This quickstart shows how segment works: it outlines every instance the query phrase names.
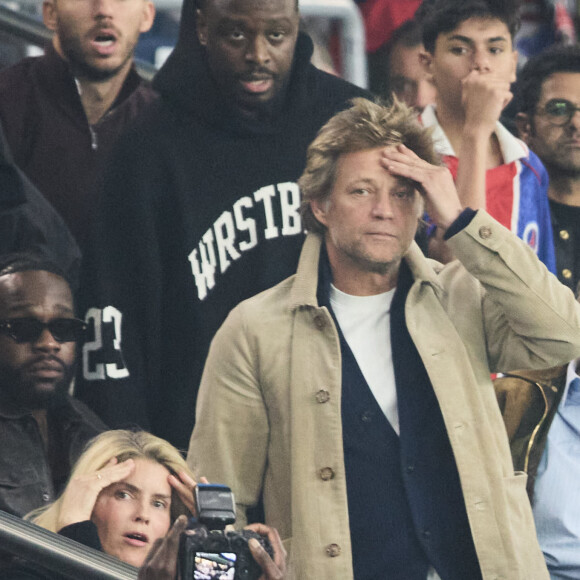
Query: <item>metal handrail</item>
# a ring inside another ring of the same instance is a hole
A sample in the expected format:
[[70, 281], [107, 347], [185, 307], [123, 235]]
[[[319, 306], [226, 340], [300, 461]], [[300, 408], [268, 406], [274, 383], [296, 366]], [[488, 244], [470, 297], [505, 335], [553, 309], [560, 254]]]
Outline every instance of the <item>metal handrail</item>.
[[136, 580], [138, 573], [137, 568], [112, 557], [67, 538], [58, 535], [0, 510], [0, 545], [2, 549], [17, 555], [25, 560], [39, 564], [46, 569], [57, 573], [72, 580], [84, 579], [82, 580]]
[[342, 24], [341, 37], [341, 57], [343, 69], [342, 74], [343, 78], [363, 88], [368, 88], [368, 73], [365, 49], [365, 30], [362, 16], [358, 8], [352, 0], [300, 0], [299, 6], [301, 15], [333, 19], [339, 20]]

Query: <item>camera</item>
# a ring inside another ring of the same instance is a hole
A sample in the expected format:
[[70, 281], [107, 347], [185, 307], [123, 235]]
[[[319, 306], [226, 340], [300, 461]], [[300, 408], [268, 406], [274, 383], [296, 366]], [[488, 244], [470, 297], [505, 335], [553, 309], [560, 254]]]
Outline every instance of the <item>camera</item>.
[[197, 522], [191, 528], [193, 533], [185, 531], [180, 538], [179, 562], [182, 580], [257, 580], [263, 572], [260, 567], [253, 559], [248, 544], [249, 539], [256, 538], [273, 558], [273, 551], [267, 539], [249, 530], [235, 531], [224, 531], [225, 526], [235, 522], [235, 506], [234, 497], [229, 487], [219, 484], [198, 484], [195, 491], [195, 499], [198, 517]]

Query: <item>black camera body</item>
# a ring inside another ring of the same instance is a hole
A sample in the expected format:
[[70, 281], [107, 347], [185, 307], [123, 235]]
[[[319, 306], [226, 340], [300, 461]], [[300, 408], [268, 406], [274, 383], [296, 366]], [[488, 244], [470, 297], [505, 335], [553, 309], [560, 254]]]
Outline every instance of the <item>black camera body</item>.
[[253, 559], [248, 544], [249, 538], [256, 538], [273, 557], [272, 549], [262, 537], [250, 530], [230, 531], [212, 530], [205, 534], [198, 532], [191, 535], [183, 534], [181, 538], [180, 555], [181, 576], [182, 580], [208, 580], [212, 579], [227, 580], [257, 580], [263, 572], [260, 567]]
[[262, 573], [260, 566], [254, 561], [248, 545], [249, 538], [256, 538], [273, 559], [273, 551], [267, 539], [249, 530], [235, 531], [224, 531], [225, 525], [235, 522], [235, 503], [231, 490], [226, 486], [215, 484], [197, 484], [195, 496], [199, 522], [193, 526], [192, 531], [187, 531], [182, 534], [180, 541], [179, 563], [182, 580], [257, 580]]

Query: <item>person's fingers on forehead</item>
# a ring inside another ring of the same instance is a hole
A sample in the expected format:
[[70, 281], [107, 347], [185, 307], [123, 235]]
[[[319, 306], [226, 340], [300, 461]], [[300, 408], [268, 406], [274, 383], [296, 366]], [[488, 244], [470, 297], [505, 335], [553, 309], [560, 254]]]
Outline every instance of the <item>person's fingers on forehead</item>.
[[420, 157], [411, 149], [401, 142], [397, 147], [397, 151], [401, 153], [403, 153], [410, 156], [411, 157], [416, 159], [420, 159]]
[[173, 490], [177, 493], [179, 497], [187, 509], [189, 510], [191, 514], [196, 515], [196, 508], [194, 498], [194, 491], [196, 484], [190, 477], [189, 479], [189, 483], [183, 483], [181, 478], [182, 472], [179, 476], [172, 474], [168, 474], [168, 481]]
[[182, 470], [177, 474], [179, 478], [182, 482], [190, 487], [195, 487], [196, 483], [194, 479], [190, 477], [188, 473]]
[[433, 167], [420, 159], [415, 160], [406, 158], [408, 159], [401, 160], [391, 159], [385, 160], [387, 170], [395, 176], [400, 177], [409, 182], [413, 187], [422, 193], [423, 189], [421, 185], [429, 177], [431, 168]]
[[408, 178], [413, 181], [417, 181], [417, 177], [413, 172], [418, 171], [416, 170], [431, 168], [432, 165], [420, 158], [408, 149], [405, 151], [389, 152], [384, 155], [381, 161], [383, 165], [389, 172], [393, 172], [402, 177]]
[[135, 463], [133, 459], [128, 459], [120, 463], [111, 463], [111, 461], [103, 468], [97, 471], [98, 478], [102, 483], [103, 488], [120, 481], [129, 475], [135, 469]]
[[406, 159], [415, 160], [420, 160], [422, 159], [418, 156], [410, 149], [401, 143], [394, 147], [385, 147], [382, 153], [384, 157], [391, 159], [396, 159], [402, 161]]
[[168, 480], [170, 484], [175, 490], [180, 491], [190, 490], [194, 488], [189, 486], [184, 483], [180, 476], [169, 473]]

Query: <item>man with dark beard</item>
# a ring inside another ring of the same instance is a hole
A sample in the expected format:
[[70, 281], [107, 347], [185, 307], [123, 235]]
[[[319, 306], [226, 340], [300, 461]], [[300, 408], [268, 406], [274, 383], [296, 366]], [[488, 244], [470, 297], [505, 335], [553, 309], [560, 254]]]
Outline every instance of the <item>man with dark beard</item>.
[[55, 32], [52, 43], [41, 58], [28, 58], [0, 73], [0, 119], [16, 163], [60, 213], [83, 249], [90, 222], [97, 204], [94, 185], [98, 169], [123, 129], [154, 97], [154, 93], [133, 68], [133, 55], [140, 33], [150, 30], [154, 17], [154, 6], [149, 0], [45, 0], [43, 4], [44, 25]]
[[516, 121], [520, 136], [541, 160], [550, 176], [548, 193], [556, 253], [557, 273], [559, 280], [578, 294], [580, 277], [580, 46], [565, 46], [558, 46], [544, 52], [529, 61], [524, 68], [518, 80], [518, 113]]
[[107, 427], [80, 402], [66, 394], [74, 371], [76, 343], [83, 336], [86, 325], [83, 321], [74, 318], [72, 294], [68, 282], [56, 267], [31, 255], [14, 254], [0, 261], [0, 439], [2, 446], [0, 453], [0, 509], [19, 516], [53, 501], [68, 479], [70, 468], [82, 451], [87, 441]]

